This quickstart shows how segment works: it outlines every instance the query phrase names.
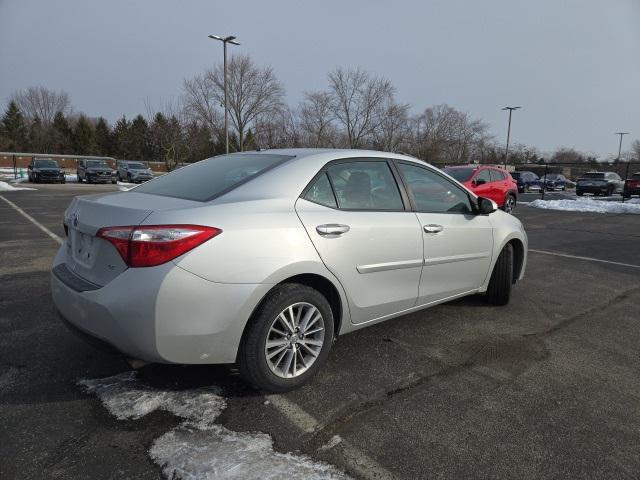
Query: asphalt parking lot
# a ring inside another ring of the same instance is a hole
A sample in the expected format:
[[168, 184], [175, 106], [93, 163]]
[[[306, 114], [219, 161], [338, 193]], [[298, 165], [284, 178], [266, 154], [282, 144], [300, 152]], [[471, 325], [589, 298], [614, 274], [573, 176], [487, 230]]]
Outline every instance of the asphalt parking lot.
[[[211, 385], [220, 386], [228, 406], [216, 421], [233, 432], [258, 431], [270, 434], [278, 452], [299, 452], [334, 465], [354, 478], [637, 478], [640, 471], [640, 355], [640, 222], [636, 216], [550, 211], [520, 206], [515, 213], [526, 225], [531, 249], [525, 280], [516, 286], [510, 306], [488, 307], [478, 298], [467, 298], [383, 323], [337, 339], [328, 363], [314, 381], [295, 392], [267, 397], [245, 386], [231, 370], [220, 367], [147, 366], [138, 375], [149, 387], [182, 390]], [[82, 391], [76, 383], [79, 379], [107, 377], [130, 369], [122, 358], [94, 349], [74, 337], [58, 320], [49, 293], [49, 267], [59, 244], [0, 198], [0, 478], [134, 478], [161, 478], [161, 467], [149, 459], [148, 450], [155, 440], [180, 422], [169, 412], [156, 411], [136, 420], [117, 420], [95, 396]], [[37, 185], [37, 191], [4, 192], [0, 194], [59, 237], [63, 237], [62, 213], [74, 195], [113, 190], [113, 185]]]

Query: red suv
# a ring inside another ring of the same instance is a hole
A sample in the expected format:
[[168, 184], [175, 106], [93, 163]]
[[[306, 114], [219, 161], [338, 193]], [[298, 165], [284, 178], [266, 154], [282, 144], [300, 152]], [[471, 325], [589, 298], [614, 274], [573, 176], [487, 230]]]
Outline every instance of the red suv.
[[623, 191], [623, 197], [629, 198], [633, 195], [640, 195], [640, 172], [632, 174], [632, 176], [625, 180]]
[[517, 184], [506, 170], [497, 167], [476, 165], [467, 165], [463, 166], [444, 167], [443, 171], [460, 182], [477, 195], [483, 197], [493, 200], [506, 212], [511, 213], [516, 206], [517, 196]]

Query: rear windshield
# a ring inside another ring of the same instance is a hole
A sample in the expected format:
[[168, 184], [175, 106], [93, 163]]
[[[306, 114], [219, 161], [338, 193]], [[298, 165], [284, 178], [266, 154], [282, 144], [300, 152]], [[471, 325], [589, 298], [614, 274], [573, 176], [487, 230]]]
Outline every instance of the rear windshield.
[[196, 163], [185, 168], [179, 169], [150, 181], [135, 189], [138, 192], [197, 201], [207, 201], [230, 191], [236, 187], [256, 177], [265, 171], [293, 157], [284, 155], [266, 154], [230, 154], [211, 158]]
[[640, 179], [640, 173], [635, 173], [630, 177], [633, 179]]
[[476, 168], [444, 168], [443, 171], [455, 179], [460, 182], [464, 182], [468, 180], [473, 174]]
[[520, 177], [521, 173], [522, 172], [512, 172], [510, 173], [512, 178], [514, 179], [518, 179]]
[[58, 163], [53, 160], [34, 160], [34, 166], [38, 168], [59, 168]]
[[601, 179], [605, 178], [605, 177], [604, 173], [594, 172], [588, 172], [583, 175], [583, 178], [588, 178]]

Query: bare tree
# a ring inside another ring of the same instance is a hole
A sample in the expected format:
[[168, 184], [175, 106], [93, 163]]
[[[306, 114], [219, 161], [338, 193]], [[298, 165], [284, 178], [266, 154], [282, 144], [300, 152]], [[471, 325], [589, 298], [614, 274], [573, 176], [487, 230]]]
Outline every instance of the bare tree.
[[417, 124], [414, 148], [417, 155], [430, 161], [443, 163], [450, 162], [468, 162], [476, 148], [484, 148], [491, 138], [488, 132], [488, 125], [482, 121], [473, 119], [468, 114], [444, 104], [429, 107], [416, 120]]
[[301, 137], [298, 123], [295, 112], [285, 106], [272, 112], [268, 115], [259, 116], [254, 123], [255, 129], [255, 139], [256, 147], [275, 148], [298, 147], [302, 146]]
[[301, 103], [299, 109], [299, 125], [304, 144], [307, 146], [316, 148], [321, 147], [336, 147], [338, 140], [337, 130], [334, 123], [335, 118], [332, 107], [332, 96], [327, 92], [311, 92], [305, 94], [305, 98]]
[[183, 85], [184, 111], [192, 120], [205, 125], [212, 131], [222, 135], [223, 117], [221, 111], [224, 105], [220, 102], [219, 97], [216, 92], [217, 87], [206, 72], [204, 75], [198, 75], [191, 79], [185, 79]]
[[379, 127], [374, 133], [374, 145], [376, 149], [394, 152], [408, 150], [407, 146], [410, 136], [409, 105], [405, 104], [399, 104], [389, 100], [382, 113], [381, 121]]
[[14, 92], [11, 96], [11, 100], [15, 101], [25, 116], [30, 120], [38, 118], [44, 123], [48, 124], [52, 123], [57, 112], [61, 112], [66, 115], [71, 114], [71, 103], [69, 95], [63, 91], [56, 91], [50, 90], [42, 86], [37, 86]]
[[632, 161], [640, 162], [640, 140], [638, 139], [637, 139], [632, 142], [631, 146], [631, 150], [633, 159]]
[[[283, 108], [284, 88], [275, 75], [271, 67], [260, 68], [246, 55], [231, 56], [227, 66], [228, 70], [228, 101], [231, 123], [237, 134], [240, 150], [243, 150], [247, 132], [254, 125], [257, 120], [278, 112]], [[211, 127], [220, 125], [218, 108], [222, 109], [224, 105], [224, 74], [223, 65], [217, 65], [214, 69], [208, 71], [202, 76], [185, 81], [184, 88], [187, 110], [204, 121]]]
[[393, 96], [394, 88], [388, 80], [372, 76], [360, 68], [346, 70], [339, 68], [329, 73], [329, 82], [332, 110], [338, 122], [345, 129], [349, 148], [359, 148], [366, 140], [371, 138], [380, 126], [383, 119], [384, 107]]

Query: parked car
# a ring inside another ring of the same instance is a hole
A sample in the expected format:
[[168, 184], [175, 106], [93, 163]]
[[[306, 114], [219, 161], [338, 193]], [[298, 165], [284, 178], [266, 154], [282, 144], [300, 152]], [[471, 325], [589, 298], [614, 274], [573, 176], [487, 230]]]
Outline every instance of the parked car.
[[236, 363], [243, 378], [269, 391], [286, 391], [305, 383], [325, 363], [335, 336], [463, 296], [482, 292], [491, 304], [507, 304], [514, 283], [523, 277], [527, 255], [527, 237], [520, 220], [497, 209], [495, 202], [475, 195], [439, 170], [416, 159], [398, 154], [353, 150], [286, 149], [225, 155], [198, 162], [121, 193], [75, 197], [63, 216], [66, 238], [54, 260], [51, 278], [53, 301], [71, 330], [103, 341], [130, 357], [150, 362], [187, 364]]
[[640, 172], [632, 174], [629, 178], [625, 180], [623, 188], [623, 197], [629, 198], [633, 195], [640, 195]]
[[56, 161], [49, 158], [43, 159], [32, 159], [27, 168], [28, 181], [33, 183], [50, 182], [54, 182], [64, 183], [66, 182], [64, 169], [60, 167]]
[[82, 159], [78, 161], [77, 172], [77, 176], [78, 182], [82, 183], [84, 181], [90, 184], [93, 183], [109, 183], [116, 184], [116, 173], [107, 162], [103, 160], [87, 159]]
[[535, 173], [528, 171], [516, 171], [510, 173], [512, 177], [516, 182], [518, 189], [518, 193], [522, 193], [532, 191], [537, 191], [541, 190], [541, 185], [539, 177]]
[[490, 199], [496, 202], [498, 206], [508, 213], [512, 212], [516, 205], [518, 188], [516, 182], [507, 171], [496, 167], [473, 165], [467, 165], [465, 166], [455, 166], [443, 168], [443, 171], [454, 178], [477, 195]]
[[154, 176], [152, 170], [145, 163], [137, 161], [120, 161], [118, 164], [118, 181], [126, 181], [130, 183], [140, 183], [152, 179]]
[[560, 190], [565, 191], [570, 184], [570, 183], [564, 175], [555, 173], [548, 173], [547, 176], [543, 175], [540, 179], [541, 184], [544, 185], [545, 190], [550, 191]]
[[615, 193], [619, 193], [623, 191], [624, 183], [619, 175], [614, 172], [587, 172], [578, 179], [576, 185], [576, 195], [581, 196], [585, 193], [591, 193], [595, 195], [605, 195], [610, 196]]

